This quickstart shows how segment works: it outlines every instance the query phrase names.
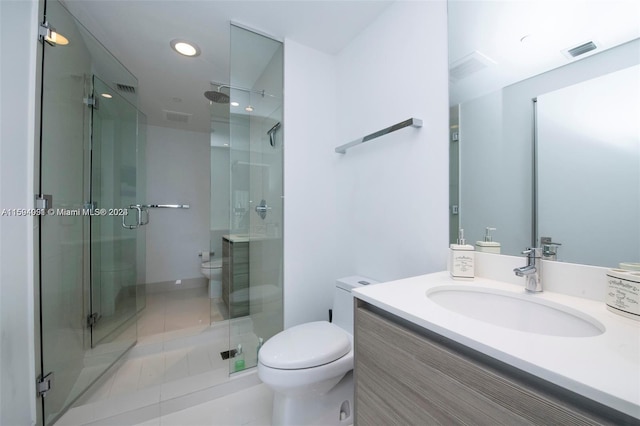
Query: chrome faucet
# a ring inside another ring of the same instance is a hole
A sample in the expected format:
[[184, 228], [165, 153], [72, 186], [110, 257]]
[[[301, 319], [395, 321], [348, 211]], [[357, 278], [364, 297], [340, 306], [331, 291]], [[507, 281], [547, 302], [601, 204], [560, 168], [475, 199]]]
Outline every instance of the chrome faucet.
[[527, 265], [519, 268], [515, 268], [514, 272], [517, 276], [526, 278], [525, 289], [530, 292], [542, 292], [543, 290], [540, 278], [542, 252], [542, 248], [529, 248], [521, 253], [527, 255]]

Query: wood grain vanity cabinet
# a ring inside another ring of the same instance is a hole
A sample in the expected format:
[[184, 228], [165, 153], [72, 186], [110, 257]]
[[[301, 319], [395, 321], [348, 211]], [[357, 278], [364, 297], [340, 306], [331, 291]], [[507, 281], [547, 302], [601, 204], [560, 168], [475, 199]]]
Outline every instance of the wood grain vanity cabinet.
[[557, 425], [639, 424], [638, 420], [524, 372], [406, 321], [356, 298], [355, 319], [355, 419], [358, 426], [379, 425], [520, 425], [524, 424]]
[[[229, 309], [230, 318], [234, 318], [249, 315], [249, 309], [250, 309], [248, 297], [249, 279], [249, 241], [235, 241], [226, 237], [223, 238], [222, 273], [222, 297], [224, 302]], [[239, 297], [237, 291], [246, 289], [246, 297]]]

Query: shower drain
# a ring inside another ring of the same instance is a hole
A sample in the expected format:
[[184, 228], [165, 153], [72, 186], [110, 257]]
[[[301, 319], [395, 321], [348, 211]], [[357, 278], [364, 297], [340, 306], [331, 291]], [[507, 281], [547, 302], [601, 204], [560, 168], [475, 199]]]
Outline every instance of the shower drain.
[[220, 354], [223, 360], [226, 360], [233, 357], [237, 354], [237, 349], [229, 349], [231, 350], [223, 351]]

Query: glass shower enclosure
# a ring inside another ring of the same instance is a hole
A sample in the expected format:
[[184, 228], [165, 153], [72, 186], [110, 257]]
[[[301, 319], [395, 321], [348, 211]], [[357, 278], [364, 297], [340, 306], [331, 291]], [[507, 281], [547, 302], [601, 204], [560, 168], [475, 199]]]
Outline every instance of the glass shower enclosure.
[[46, 1], [45, 20], [69, 41], [43, 42], [43, 58], [39, 193], [40, 203], [46, 203], [47, 213], [39, 218], [39, 251], [38, 255], [40, 328], [39, 335], [42, 424], [53, 424], [68, 407], [102, 374], [136, 342], [136, 313], [144, 304], [144, 292], [139, 291], [138, 263], [144, 264], [143, 230], [124, 228], [122, 222], [130, 223], [136, 219], [129, 205], [143, 203], [138, 166], [144, 164], [145, 131], [141, 126], [143, 119], [137, 110], [135, 91], [137, 81], [58, 1]]
[[231, 32], [229, 132], [230, 184], [230, 231], [223, 240], [223, 296], [228, 302], [230, 322], [229, 347], [240, 353], [230, 357], [230, 372], [235, 373], [257, 365], [257, 354], [261, 344], [283, 329], [283, 73], [283, 46], [280, 42], [232, 24]]

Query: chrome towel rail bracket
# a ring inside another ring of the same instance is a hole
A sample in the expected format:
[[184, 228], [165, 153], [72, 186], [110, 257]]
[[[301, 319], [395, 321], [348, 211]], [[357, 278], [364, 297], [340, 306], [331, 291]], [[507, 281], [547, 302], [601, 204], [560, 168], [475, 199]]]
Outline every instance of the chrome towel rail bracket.
[[370, 134], [335, 148], [335, 153], [345, 154], [347, 150], [352, 147], [369, 141], [379, 137], [410, 126], [420, 128], [423, 124], [423, 120], [415, 118], [411, 118], [404, 121]]

